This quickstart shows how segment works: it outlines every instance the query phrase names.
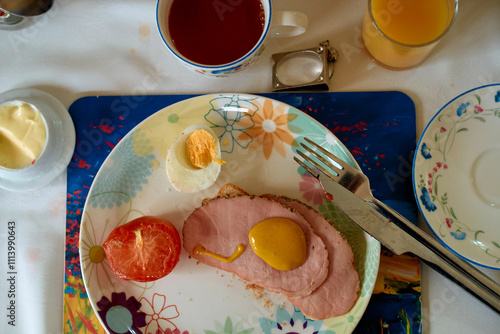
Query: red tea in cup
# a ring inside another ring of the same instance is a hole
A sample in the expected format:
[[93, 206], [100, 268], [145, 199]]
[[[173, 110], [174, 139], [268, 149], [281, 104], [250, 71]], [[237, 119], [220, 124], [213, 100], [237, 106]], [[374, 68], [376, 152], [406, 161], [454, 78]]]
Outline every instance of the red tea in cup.
[[194, 62], [207, 65], [219, 65], [232, 62], [244, 56], [257, 44], [263, 33], [265, 22], [265, 14], [261, 0], [173, 0], [167, 22], [172, 42], [180, 54]]

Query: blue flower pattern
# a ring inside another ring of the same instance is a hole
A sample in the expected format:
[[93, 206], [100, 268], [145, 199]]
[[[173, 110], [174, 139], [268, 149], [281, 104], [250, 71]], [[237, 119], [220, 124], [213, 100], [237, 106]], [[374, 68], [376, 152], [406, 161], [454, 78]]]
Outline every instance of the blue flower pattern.
[[132, 141], [133, 135], [130, 134], [120, 142], [120, 144], [115, 147], [116, 153], [111, 156], [111, 160], [106, 162], [101, 169], [101, 175], [94, 191], [97, 195], [89, 198], [89, 202], [94, 208], [99, 207], [103, 209], [107, 207], [111, 209], [115, 206], [120, 206], [124, 202], [128, 202], [129, 198], [134, 198], [142, 189], [143, 185], [147, 184], [148, 178], [152, 173], [154, 155], [138, 156], [135, 154]]
[[[423, 158], [437, 160], [425, 163], [429, 166], [429, 171], [423, 171], [420, 175], [420, 182], [417, 186], [421, 193], [419, 197], [422, 209], [432, 212], [438, 210], [437, 202], [441, 211], [436, 213], [442, 218], [437, 231], [440, 237], [450, 236], [453, 242], [473, 242], [490, 257], [495, 258], [497, 264], [500, 260], [497, 250], [499, 243], [494, 240], [479, 240], [478, 235], [485, 234], [485, 231], [478, 230], [471, 228], [461, 218], [460, 212], [454, 210], [453, 206], [449, 203], [450, 199], [446, 190], [442, 192], [442, 187], [438, 187], [438, 180], [443, 174], [441, 168], [448, 169], [446, 154], [453, 143], [454, 136], [458, 133], [469, 131], [464, 124], [472, 119], [486, 122], [500, 117], [500, 108], [496, 106], [491, 107], [491, 91], [488, 91], [487, 99], [480, 93], [469, 94], [473, 102], [461, 101], [455, 109], [456, 116], [444, 113], [437, 118], [439, 122], [443, 119], [439, 133], [434, 134], [434, 138], [427, 138], [431, 143], [433, 139], [437, 144], [433, 147], [434, 159], [431, 153], [431, 148], [423, 141], [419, 152]], [[500, 103], [500, 89], [492, 95], [495, 103]], [[495, 118], [485, 118], [491, 116]], [[445, 144], [440, 146], [440, 142]]]
[[449, 233], [456, 239], [459, 240], [464, 240], [466, 236], [466, 233], [462, 231], [453, 231]]
[[436, 210], [437, 208], [435, 204], [433, 202], [427, 189], [428, 188], [423, 187], [421, 191], [422, 193], [422, 195], [420, 197], [421, 200], [426, 209], [431, 212]]
[[431, 159], [432, 157], [432, 155], [430, 153], [430, 149], [427, 145], [426, 143], [423, 143], [421, 148], [421, 152], [422, 156], [426, 159]]
[[465, 102], [467, 103], [462, 103], [457, 109], [457, 114], [459, 117], [463, 115], [466, 111], [467, 107], [468, 108], [470, 104], [470, 102]]
[[298, 334], [302, 333], [325, 334], [336, 334], [329, 330], [321, 330], [324, 321], [313, 321], [308, 319], [301, 313], [299, 309], [295, 308], [291, 314], [284, 308], [278, 305], [276, 313], [276, 319], [260, 318], [259, 321], [261, 328], [265, 334], [275, 334], [279, 332], [286, 334], [294, 333]]

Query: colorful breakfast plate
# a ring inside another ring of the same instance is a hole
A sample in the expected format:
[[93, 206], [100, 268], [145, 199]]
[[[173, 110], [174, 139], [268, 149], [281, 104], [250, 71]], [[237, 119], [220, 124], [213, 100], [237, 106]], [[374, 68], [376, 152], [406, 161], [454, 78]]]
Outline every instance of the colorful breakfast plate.
[[500, 83], [477, 88], [461, 94], [443, 107], [434, 117], [428, 125], [420, 139], [414, 161], [413, 185], [416, 199], [421, 213], [436, 236], [448, 247], [464, 258], [478, 265], [500, 270], [500, 235], [499, 230], [500, 208]]
[[[340, 141], [319, 123], [295, 108], [271, 99], [251, 95], [217, 94], [196, 97], [176, 103], [159, 111], [141, 123], [125, 136], [109, 155], [96, 176], [85, 205], [80, 231], [80, 254], [83, 277], [89, 298], [104, 327], [111, 333], [241, 333], [275, 333], [279, 332], [310, 333], [349, 333], [353, 331], [369, 302], [377, 274], [380, 254], [380, 244], [353, 224], [325, 199], [319, 184], [292, 160], [298, 145], [306, 135], [338, 155], [353, 166], [358, 167], [354, 159]], [[177, 267], [167, 276], [152, 283], [141, 283], [121, 280], [111, 271], [102, 247], [110, 232], [117, 226], [143, 215], [153, 215], [168, 219], [181, 231], [184, 221], [205, 197], [213, 197], [222, 185], [230, 182], [253, 194], [274, 193], [296, 198], [314, 207], [327, 218], [331, 219], [348, 240], [354, 251], [356, 267], [361, 279], [360, 295], [352, 309], [345, 315], [320, 321], [309, 320], [280, 294], [271, 293], [250, 285], [232, 274], [198, 263], [183, 250]], [[206, 190], [192, 194], [176, 192], [168, 179], [165, 170], [165, 160], [168, 148], [179, 133], [194, 123], [202, 123], [211, 127], [220, 139], [223, 160], [227, 161], [214, 185]]]

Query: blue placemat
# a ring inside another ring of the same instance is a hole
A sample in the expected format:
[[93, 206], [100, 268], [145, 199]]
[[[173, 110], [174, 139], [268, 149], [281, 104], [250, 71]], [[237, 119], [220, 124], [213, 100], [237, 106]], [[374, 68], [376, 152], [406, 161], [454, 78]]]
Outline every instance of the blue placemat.
[[[416, 146], [416, 131], [415, 108], [411, 99], [400, 91], [383, 92], [280, 93], [258, 94], [284, 102], [301, 110], [325, 125], [345, 144], [370, 180], [374, 195], [394, 208], [413, 222], [417, 223], [417, 207], [413, 196], [411, 179], [413, 154]], [[77, 142], [74, 155], [68, 168], [68, 176], [64, 321], [64, 333], [105, 333], [92, 310], [83, 285], [79, 261], [78, 244], [81, 216], [87, 194], [96, 173], [107, 156], [118, 142], [135, 126], [150, 115], [167, 106], [195, 95], [160, 95], [142, 96], [90, 96], [79, 99], [72, 104], [69, 111], [75, 125]], [[372, 298], [354, 333], [421, 333], [420, 268], [418, 260], [410, 256], [396, 256], [384, 249], [381, 259], [380, 271]]]

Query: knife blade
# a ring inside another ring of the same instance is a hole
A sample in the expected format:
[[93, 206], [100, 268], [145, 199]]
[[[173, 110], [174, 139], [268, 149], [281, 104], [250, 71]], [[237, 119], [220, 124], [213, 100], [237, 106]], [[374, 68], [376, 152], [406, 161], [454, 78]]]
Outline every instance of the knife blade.
[[[327, 196], [340, 210], [356, 224], [390, 250], [396, 254], [411, 253], [417, 256], [428, 265], [463, 288], [500, 315], [500, 296], [494, 292], [499, 290], [498, 284], [479, 271], [466, 271], [462, 269], [463, 265], [457, 265], [455, 261], [463, 261], [459, 259], [452, 259], [442, 254], [412, 232], [400, 227], [378, 211], [368, 203], [325, 175], [320, 173], [319, 180], [328, 195]], [[481, 275], [481, 279], [476, 278]]]
[[340, 210], [356, 224], [390, 250], [394, 253], [398, 255], [411, 251], [403, 240], [409, 236], [403, 234], [401, 230], [394, 224], [391, 224], [387, 218], [381, 214], [373, 207], [357, 196], [336, 182], [321, 173], [319, 179], [325, 190], [331, 197], [327, 196]]

